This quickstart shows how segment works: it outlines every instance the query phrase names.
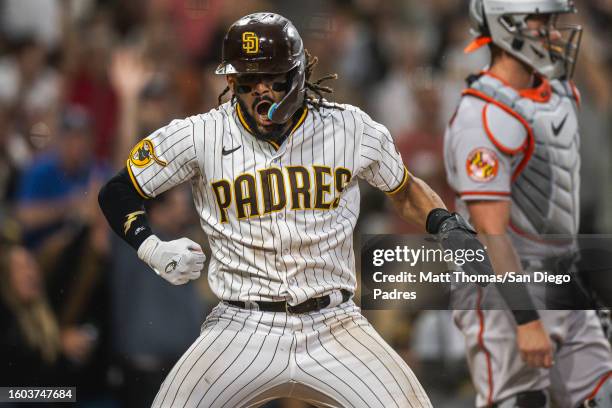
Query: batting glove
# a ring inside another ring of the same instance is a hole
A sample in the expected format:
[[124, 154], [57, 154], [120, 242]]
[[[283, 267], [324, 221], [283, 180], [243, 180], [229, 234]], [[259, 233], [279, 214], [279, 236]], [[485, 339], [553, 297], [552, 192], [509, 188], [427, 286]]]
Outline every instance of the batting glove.
[[157, 274], [169, 282], [174, 285], [181, 285], [200, 277], [206, 258], [200, 246], [193, 241], [187, 238], [182, 238], [171, 241], [162, 241], [156, 235], [151, 235], [141, 244], [137, 251], [139, 258], [152, 268]]

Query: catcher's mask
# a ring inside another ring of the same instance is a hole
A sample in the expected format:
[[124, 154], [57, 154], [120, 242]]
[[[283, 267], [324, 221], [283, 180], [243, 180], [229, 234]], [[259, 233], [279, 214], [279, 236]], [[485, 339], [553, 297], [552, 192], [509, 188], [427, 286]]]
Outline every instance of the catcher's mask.
[[285, 86], [286, 94], [280, 102], [272, 104], [268, 111], [268, 119], [277, 124], [282, 124], [288, 121], [299, 108], [304, 105], [305, 91], [305, 75], [306, 61], [303, 42], [297, 30], [289, 20], [277, 14], [265, 12], [251, 14], [243, 17], [231, 25], [223, 40], [222, 55], [222, 61], [214, 73], [222, 75], [236, 74], [240, 75], [259, 74], [287, 74], [285, 83], [275, 87]]
[[[582, 32], [582, 26], [567, 24], [563, 25], [557, 24], [558, 17], [562, 14], [577, 12], [573, 0], [470, 0], [470, 17], [472, 28], [472, 32], [477, 38], [465, 49], [468, 53], [482, 45], [492, 43], [527, 64], [540, 74], [552, 79], [561, 78], [570, 79], [573, 75], [579, 49]], [[527, 27], [527, 21], [530, 16], [545, 15], [549, 16], [548, 23], [540, 28], [539, 32], [535, 33]], [[550, 34], [554, 31], [560, 34], [560, 39], [553, 39]]]

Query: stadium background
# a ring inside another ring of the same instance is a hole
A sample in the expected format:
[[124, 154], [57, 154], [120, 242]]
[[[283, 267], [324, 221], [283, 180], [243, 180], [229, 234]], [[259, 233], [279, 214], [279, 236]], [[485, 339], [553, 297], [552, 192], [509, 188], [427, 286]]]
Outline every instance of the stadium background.
[[[216, 304], [204, 278], [184, 287], [172, 287], [148, 270], [128, 247], [111, 234], [97, 206], [97, 192], [102, 182], [122, 167], [134, 142], [173, 119], [207, 111], [217, 105], [217, 96], [224, 87], [224, 78], [212, 74], [220, 58], [222, 36], [233, 21], [249, 12], [269, 10], [283, 14], [295, 23], [311, 53], [320, 58], [314, 77], [337, 71], [340, 79], [333, 84], [333, 100], [358, 105], [391, 130], [410, 170], [425, 180], [451, 205], [454, 196], [446, 185], [441, 154], [443, 129], [457, 102], [465, 77], [488, 63], [486, 48], [468, 57], [461, 51], [470, 40], [466, 0], [241, 1], [203, 0], [0, 0], [0, 385], [76, 385], [79, 405], [92, 407], [147, 406], [170, 367], [193, 340], [206, 313]], [[612, 189], [610, 165], [612, 46], [612, 0], [578, 0], [578, 21], [586, 27], [575, 80], [582, 93], [582, 233], [612, 233]], [[470, 407], [474, 400], [463, 355], [463, 343], [447, 312], [423, 312], [416, 315], [368, 311], [367, 316], [416, 372], [436, 407]], [[162, 238], [185, 235], [205, 244], [187, 189], [178, 189], [149, 204], [152, 226]], [[357, 234], [420, 232], [397, 219], [384, 196], [363, 184], [362, 214]], [[283, 400], [270, 406], [301, 407], [299, 403]]]

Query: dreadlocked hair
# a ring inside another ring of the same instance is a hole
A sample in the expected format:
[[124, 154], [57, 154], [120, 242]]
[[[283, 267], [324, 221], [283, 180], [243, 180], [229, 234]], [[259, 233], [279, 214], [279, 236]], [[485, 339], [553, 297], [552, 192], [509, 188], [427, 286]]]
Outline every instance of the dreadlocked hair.
[[333, 93], [333, 88], [327, 86], [323, 86], [322, 83], [331, 79], [337, 79], [338, 77], [337, 73], [332, 74], [328, 74], [313, 82], [309, 81], [315, 66], [318, 62], [318, 57], [311, 55], [308, 50], [305, 50], [306, 60], [305, 79], [306, 95], [305, 102], [311, 105], [318, 110], [323, 107], [341, 110], [345, 110], [336, 104], [331, 104], [324, 101], [323, 93], [327, 93], [329, 94]]
[[[218, 99], [218, 105], [221, 105], [223, 97], [230, 91], [230, 87], [228, 86], [226, 86], [224, 90], [219, 94]], [[232, 95], [231, 100], [233, 101], [235, 97], [235, 95]]]

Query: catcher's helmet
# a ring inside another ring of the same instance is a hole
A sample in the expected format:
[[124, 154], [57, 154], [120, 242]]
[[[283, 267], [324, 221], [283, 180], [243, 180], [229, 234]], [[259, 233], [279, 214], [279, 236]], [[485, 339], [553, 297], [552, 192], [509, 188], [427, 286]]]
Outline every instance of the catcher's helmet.
[[287, 93], [283, 99], [271, 107], [268, 113], [270, 120], [276, 123], [284, 123], [303, 105], [305, 94], [305, 75], [306, 61], [303, 42], [295, 26], [286, 18], [277, 14], [265, 12], [251, 14], [243, 17], [231, 25], [224, 38], [222, 52], [222, 61], [214, 73], [223, 75], [253, 73], [272, 74], [288, 73], [287, 80]]
[[[559, 14], [576, 12], [573, 0], [470, 0], [470, 17], [472, 28], [472, 33], [478, 38], [465, 50], [470, 51], [483, 44], [491, 42], [530, 66], [542, 75], [551, 78], [571, 78], [577, 58], [581, 37], [582, 27], [574, 25], [556, 26], [556, 19]], [[563, 38], [556, 41], [548, 40], [547, 44], [542, 44], [542, 40], [533, 36], [527, 29], [527, 18], [532, 15], [547, 14], [552, 16], [549, 25], [545, 30], [555, 29], [562, 34]]]

